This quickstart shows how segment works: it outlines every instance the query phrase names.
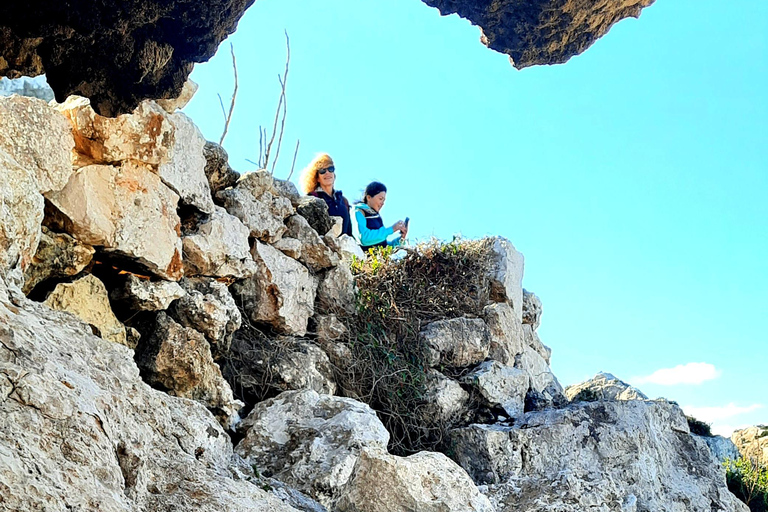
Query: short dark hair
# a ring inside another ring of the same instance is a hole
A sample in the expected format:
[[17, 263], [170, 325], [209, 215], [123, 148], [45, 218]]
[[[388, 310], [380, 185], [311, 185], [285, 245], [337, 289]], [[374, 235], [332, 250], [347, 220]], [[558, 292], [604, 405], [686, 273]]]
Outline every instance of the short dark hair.
[[387, 190], [386, 186], [380, 182], [375, 181], [368, 184], [365, 190], [363, 198], [363, 202], [365, 202], [365, 197], [368, 196], [372, 197], [377, 195], [382, 192], [386, 192]]

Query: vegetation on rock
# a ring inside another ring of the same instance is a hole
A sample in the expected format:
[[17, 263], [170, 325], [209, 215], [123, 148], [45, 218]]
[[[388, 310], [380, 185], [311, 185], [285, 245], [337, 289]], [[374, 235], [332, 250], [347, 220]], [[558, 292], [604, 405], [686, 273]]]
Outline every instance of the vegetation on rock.
[[752, 512], [765, 512], [768, 508], [768, 467], [748, 457], [742, 457], [735, 460], [729, 460], [724, 463], [726, 470], [726, 479], [729, 490], [741, 500], [748, 505]]

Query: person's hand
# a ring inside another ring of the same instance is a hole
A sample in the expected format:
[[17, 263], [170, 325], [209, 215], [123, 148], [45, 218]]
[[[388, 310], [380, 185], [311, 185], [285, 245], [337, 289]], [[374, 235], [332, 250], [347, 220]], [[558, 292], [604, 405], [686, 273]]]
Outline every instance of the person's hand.
[[403, 221], [399, 221], [393, 225], [393, 232], [394, 232], [398, 231], [402, 233], [407, 230]]
[[406, 226], [402, 232], [401, 230], [401, 240], [405, 240], [406, 236], [407, 238], [408, 229]]

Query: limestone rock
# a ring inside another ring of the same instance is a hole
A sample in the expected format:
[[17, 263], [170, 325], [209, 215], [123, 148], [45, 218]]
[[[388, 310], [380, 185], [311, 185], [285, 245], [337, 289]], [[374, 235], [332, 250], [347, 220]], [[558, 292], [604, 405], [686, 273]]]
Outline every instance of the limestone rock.
[[738, 449], [731, 439], [719, 435], [711, 436], [699, 436], [695, 434], [691, 434], [705, 443], [709, 447], [710, 451], [715, 459], [722, 464], [729, 460], [737, 460], [741, 455]]
[[157, 311], [167, 309], [172, 302], [187, 294], [177, 282], [169, 281], [152, 281], [140, 278], [133, 274], [125, 274], [121, 285], [111, 291], [110, 298], [114, 301], [125, 304], [131, 309], [137, 311]]
[[341, 254], [344, 261], [349, 262], [354, 258], [361, 260], [365, 259], [365, 254], [356, 240], [348, 235], [344, 234], [338, 238]]
[[47, 197], [57, 210], [68, 233], [84, 243], [126, 256], [145, 266], [148, 270], [165, 279], [178, 281], [183, 271], [181, 254], [180, 221], [176, 211], [178, 196], [164, 185], [158, 176], [147, 170], [130, 164], [125, 164], [118, 168], [104, 165], [92, 165], [79, 169], [61, 191]]
[[467, 411], [467, 406], [469, 399], [469, 395], [458, 382], [445, 376], [436, 370], [430, 369], [427, 374], [426, 392], [424, 396], [425, 405], [419, 412], [427, 424], [436, 422], [450, 424], [455, 424]]
[[535, 351], [544, 359], [547, 364], [550, 364], [552, 350], [541, 341], [537, 333], [530, 324], [524, 324], [522, 327], [524, 337], [525, 345]]
[[239, 300], [245, 313], [256, 323], [267, 323], [285, 333], [302, 335], [306, 333], [307, 321], [314, 313], [314, 304], [317, 284], [304, 266], [270, 246], [256, 241], [252, 249], [251, 253], [257, 265], [257, 271], [253, 276], [232, 285], [232, 291]]
[[48, 102], [54, 99], [54, 93], [48, 84], [44, 75], [39, 75], [32, 78], [24, 76], [14, 79], [4, 78], [0, 78], [0, 96], [9, 96], [16, 94], [22, 96], [38, 98], [46, 102]]
[[474, 387], [489, 407], [501, 407], [512, 418], [520, 416], [524, 411], [526, 395], [529, 389], [530, 377], [525, 371], [505, 365], [497, 361], [485, 361], [462, 379], [465, 383]]
[[406, 457], [398, 457], [372, 449], [366, 449], [361, 452], [352, 477], [338, 505], [339, 512], [386, 512], [401, 511], [424, 512], [495, 512], [487, 498], [481, 494], [464, 471], [442, 453], [422, 452]]
[[286, 231], [284, 220], [295, 212], [289, 199], [280, 196], [274, 188], [271, 174], [264, 170], [247, 173], [240, 177], [236, 185], [232, 188], [219, 191], [216, 196], [230, 214], [240, 219], [250, 230], [250, 236], [271, 244], [279, 240]]
[[525, 347], [524, 352], [516, 358], [515, 368], [525, 371], [530, 376], [530, 387], [528, 396], [526, 399], [530, 406], [537, 408], [545, 407], [553, 404], [558, 405], [567, 401], [563, 394], [562, 387], [546, 362], [542, 356], [529, 347]]
[[26, 295], [33, 290], [35, 286], [48, 279], [74, 276], [84, 269], [91, 261], [95, 251], [91, 246], [81, 243], [64, 233], [54, 233], [43, 226], [36, 254], [24, 273], [25, 281], [23, 290]]
[[364, 404], [351, 399], [318, 394], [311, 390], [285, 392], [275, 398], [259, 403], [238, 428], [246, 433], [245, 437], [237, 446], [235, 451], [250, 464], [256, 465], [262, 473], [288, 484], [308, 494], [329, 508], [350, 478], [361, 450], [368, 447], [384, 451], [389, 440], [389, 434], [371, 408]]
[[523, 312], [523, 293], [522, 284], [524, 269], [524, 256], [518, 252], [509, 240], [501, 237], [494, 237], [489, 239], [492, 244], [492, 266], [490, 274], [491, 282], [491, 295], [493, 300], [497, 302], [508, 302], [514, 310], [518, 320], [522, 322]]
[[238, 411], [244, 404], [234, 399], [229, 385], [223, 378], [219, 367], [213, 360], [208, 343], [203, 335], [193, 329], [181, 326], [161, 311], [157, 316], [154, 326], [137, 347], [136, 360], [143, 376], [148, 383], [175, 396], [201, 401], [216, 414], [223, 426], [231, 425]]
[[93, 275], [87, 275], [71, 283], [61, 283], [49, 294], [44, 303], [53, 309], [71, 313], [90, 325], [95, 329], [95, 333], [107, 341], [127, 345], [125, 328], [114, 315], [109, 302], [108, 293], [103, 283]]
[[483, 311], [483, 317], [490, 331], [491, 338], [489, 356], [493, 359], [508, 365], [513, 365], [516, 356], [523, 352], [525, 344], [525, 338], [523, 327], [511, 306], [504, 301], [486, 306]]
[[287, 180], [282, 180], [274, 177], [273, 182], [273, 186], [279, 196], [283, 197], [289, 200], [294, 208], [300, 203], [301, 197], [295, 184]]
[[301, 242], [301, 248], [298, 259], [313, 271], [316, 272], [338, 265], [339, 261], [338, 256], [326, 245], [320, 235], [313, 229], [305, 218], [300, 215], [293, 215], [286, 220], [287, 231], [286, 235]]
[[333, 226], [333, 222], [328, 213], [328, 207], [323, 199], [312, 196], [303, 196], [296, 208], [296, 212], [307, 220], [310, 226], [320, 235], [325, 235]]
[[90, 328], [72, 316], [24, 299], [13, 305], [6, 297], [5, 286], [0, 277], [0, 454], [1, 509], [12, 511], [53, 510], [98, 510], [102, 512], [148, 511], [153, 512], [184, 510], [234, 512], [296, 512], [259, 487], [244, 480], [233, 479], [229, 470], [233, 454], [230, 438], [200, 403], [176, 398], [150, 388], [140, 379], [131, 350], [119, 344], [107, 343], [92, 334]]
[[513, 426], [477, 425], [455, 430], [451, 436], [451, 448], [455, 458], [478, 483], [490, 484], [482, 490], [500, 512], [554, 510], [569, 512], [589, 510], [663, 510], [673, 512], [697, 510], [746, 512], [747, 508], [728, 492], [721, 469], [704, 443], [690, 435], [684, 415], [678, 407], [670, 403], [633, 400], [622, 401], [581, 402], [565, 408], [528, 413]]
[[523, 314], [522, 323], [531, 325], [534, 330], [538, 329], [541, 320], [542, 310], [542, 304], [540, 298], [533, 293], [523, 289]]
[[294, 238], [284, 236], [272, 245], [272, 246], [291, 258], [296, 260], [300, 260], [302, 253], [302, 242]]
[[758, 425], [735, 431], [732, 435], [731, 439], [738, 449], [742, 456], [751, 458], [768, 467], [768, 426], [762, 425]]
[[223, 283], [207, 278], [184, 278], [180, 283], [186, 293], [172, 305], [171, 314], [183, 326], [192, 328], [204, 335], [208, 341], [214, 354], [218, 355], [225, 354], [229, 349], [234, 332], [240, 328], [242, 319], [240, 312], [227, 286]]
[[218, 192], [228, 187], [234, 186], [239, 178], [239, 174], [230, 167], [228, 163], [228, 155], [225, 149], [221, 145], [208, 141], [204, 145], [203, 152], [206, 162], [204, 171], [209, 183], [210, 189], [214, 195]]
[[177, 110], [183, 109], [191, 100], [199, 88], [198, 84], [188, 78], [184, 83], [180, 93], [176, 98], [166, 99], [160, 99], [156, 100], [157, 104], [167, 112], [173, 114]]
[[639, 390], [622, 381], [609, 373], [600, 372], [591, 379], [576, 385], [569, 386], [565, 389], [564, 393], [568, 400], [575, 401], [616, 400], [646, 400], [649, 398]]
[[336, 384], [333, 377], [333, 371], [327, 354], [320, 348], [312, 344], [304, 342], [297, 342], [291, 351], [285, 353], [275, 360], [273, 367], [273, 374], [281, 380], [288, 389], [311, 389], [319, 393], [333, 395], [336, 391]]
[[317, 309], [323, 313], [344, 312], [350, 314], [354, 313], [356, 308], [356, 288], [354, 278], [349, 267], [346, 264], [342, 263], [337, 266], [325, 272], [321, 277], [317, 292]]
[[14, 96], [0, 98], [0, 150], [13, 158], [19, 166], [34, 174], [37, 181], [37, 190], [44, 194], [61, 190], [67, 183], [73, 171], [70, 158], [71, 152], [75, 145], [69, 124], [64, 116], [49, 106], [45, 101], [35, 98]]
[[223, 208], [215, 206], [212, 215], [205, 221], [199, 225], [196, 232], [183, 237], [183, 242], [185, 274], [191, 276], [227, 277], [244, 278], [253, 275], [256, 270], [256, 266], [250, 254], [249, 231], [238, 218], [228, 214]]
[[330, 314], [328, 315], [315, 315], [316, 332], [318, 340], [329, 341], [335, 341], [341, 339], [348, 331], [345, 325], [339, 320], [335, 314]]
[[464, 367], [479, 363], [488, 356], [490, 345], [490, 331], [484, 322], [480, 319], [462, 318], [435, 321], [425, 326], [420, 335], [429, 348], [429, 363], [432, 367], [441, 364], [454, 367]]

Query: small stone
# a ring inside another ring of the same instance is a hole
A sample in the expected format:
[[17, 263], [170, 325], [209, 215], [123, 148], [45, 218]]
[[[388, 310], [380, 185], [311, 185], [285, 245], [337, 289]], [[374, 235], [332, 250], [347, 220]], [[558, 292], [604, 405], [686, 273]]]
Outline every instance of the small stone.
[[539, 328], [542, 312], [542, 304], [540, 298], [533, 293], [523, 289], [523, 314], [522, 323], [531, 325], [534, 331]]
[[55, 233], [43, 227], [39, 244], [35, 255], [24, 274], [25, 280], [23, 290], [25, 294], [29, 294], [36, 286], [46, 280], [74, 276], [83, 270], [91, 261], [95, 252], [93, 247], [81, 243], [65, 233]]
[[181, 92], [178, 97], [170, 99], [160, 99], [156, 100], [157, 104], [167, 112], [172, 114], [177, 110], [183, 109], [191, 100], [199, 88], [198, 84], [188, 78], [184, 83]]
[[210, 189], [214, 195], [221, 190], [235, 185], [240, 175], [229, 166], [228, 161], [228, 154], [222, 146], [213, 142], [207, 141], [203, 149], [203, 154], [206, 160], [206, 163], [204, 171], [209, 183]]
[[125, 274], [122, 285], [112, 290], [110, 297], [115, 301], [125, 303], [131, 310], [152, 311], [166, 310], [172, 302], [187, 294], [177, 282], [167, 281], [154, 281], [140, 278], [133, 274]]

